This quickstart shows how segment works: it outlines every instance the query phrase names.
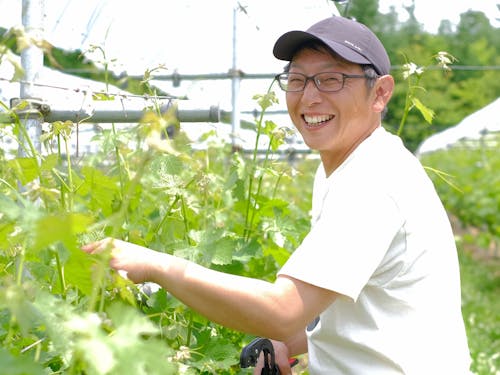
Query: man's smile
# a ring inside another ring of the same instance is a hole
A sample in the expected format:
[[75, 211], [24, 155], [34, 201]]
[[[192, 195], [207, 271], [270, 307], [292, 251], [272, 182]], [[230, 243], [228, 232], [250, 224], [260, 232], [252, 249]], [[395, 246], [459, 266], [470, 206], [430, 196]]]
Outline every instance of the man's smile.
[[330, 115], [313, 115], [315, 116], [309, 115], [303, 115], [303, 118], [307, 126], [312, 127], [318, 126], [322, 125], [328, 121], [329, 121], [335, 117], [336, 116]]

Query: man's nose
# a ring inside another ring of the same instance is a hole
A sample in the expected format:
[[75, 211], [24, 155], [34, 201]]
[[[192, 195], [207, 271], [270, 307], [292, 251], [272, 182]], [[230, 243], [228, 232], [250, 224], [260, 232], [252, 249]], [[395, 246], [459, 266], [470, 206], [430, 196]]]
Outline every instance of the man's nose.
[[318, 88], [315, 81], [311, 78], [309, 78], [306, 82], [303, 92], [302, 99], [304, 101], [306, 101], [306, 104], [309, 105], [313, 104], [321, 100], [321, 93]]

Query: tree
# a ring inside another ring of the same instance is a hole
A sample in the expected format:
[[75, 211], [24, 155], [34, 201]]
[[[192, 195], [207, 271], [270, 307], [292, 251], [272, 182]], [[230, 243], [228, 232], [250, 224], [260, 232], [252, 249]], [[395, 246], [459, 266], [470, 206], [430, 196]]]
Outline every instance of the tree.
[[349, 17], [356, 19], [359, 22], [363, 23], [371, 28], [378, 24], [378, 16], [379, 0], [351, 0], [346, 7], [347, 13], [343, 15]]
[[[497, 65], [500, 52], [500, 29], [492, 27], [488, 19], [483, 12], [469, 11], [461, 14], [455, 37], [452, 41], [451, 47], [455, 56], [459, 59], [461, 65], [479, 66], [482, 65]], [[468, 71], [456, 74], [455, 80], [469, 79], [472, 75], [477, 77], [483, 74], [479, 71], [472, 73]]]

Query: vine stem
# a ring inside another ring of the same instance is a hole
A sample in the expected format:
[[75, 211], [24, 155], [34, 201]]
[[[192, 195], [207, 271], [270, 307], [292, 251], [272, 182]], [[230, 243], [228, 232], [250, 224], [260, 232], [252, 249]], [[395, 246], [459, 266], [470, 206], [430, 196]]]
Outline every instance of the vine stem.
[[[122, 203], [120, 208], [110, 223], [111, 229], [110, 237], [115, 238], [118, 234], [122, 223], [126, 221], [127, 212], [131, 197], [136, 187], [139, 183], [146, 169], [145, 167], [148, 163], [151, 157], [151, 151], [148, 151], [139, 163], [144, 166], [134, 177], [131, 181], [129, 186], [122, 200]], [[110, 260], [102, 258], [97, 271], [96, 278], [97, 282], [95, 288], [93, 288], [89, 301], [88, 311], [95, 311], [99, 293], [101, 296], [98, 312], [102, 312], [104, 308], [104, 300], [107, 284], [107, 262]]]
[[413, 91], [411, 83], [411, 77], [408, 77], [408, 89], [405, 98], [405, 104], [403, 112], [403, 115], [401, 119], [397, 133], [398, 136], [401, 136], [403, 129], [407, 119], [411, 104], [411, 98], [413, 94]]
[[117, 143], [117, 135], [115, 125], [116, 124], [112, 123], [112, 129], [113, 139], [114, 149], [116, 160], [118, 164], [118, 168], [120, 184], [120, 192], [123, 197], [124, 191], [124, 182], [123, 169], [126, 168], [123, 164], [124, 161], [121, 157]]
[[62, 264], [61, 263], [59, 254], [56, 249], [56, 251], [54, 251], [55, 255], [56, 264], [58, 273], [61, 290], [61, 294], [63, 299], [66, 299], [66, 288], [67, 290], [64, 274], [64, 269]]
[[[24, 249], [25, 248], [23, 245], [22, 249], [23, 249], [20, 253], [20, 254], [18, 262], [16, 280], [16, 285], [17, 287], [21, 287], [22, 283], [22, 275], [24, 271], [25, 254]], [[4, 343], [8, 343], [12, 341], [14, 337], [15, 331], [16, 319], [15, 314], [10, 315], [9, 324], [9, 329], [4, 341]]]
[[[248, 233], [247, 231], [248, 236], [250, 235], [252, 231], [251, 229], [255, 218], [255, 214], [257, 210], [257, 200], [255, 199], [252, 206], [252, 212], [249, 223], [248, 224]], [[267, 167], [267, 163], [269, 159], [271, 150], [271, 146], [273, 139], [273, 137], [271, 137], [266, 153], [262, 168], [264, 172], [266, 167]], [[265, 173], [261, 173], [259, 177], [257, 186], [257, 190], [255, 194], [256, 197], [259, 196], [262, 189], [262, 185], [264, 174]]]
[[[160, 222], [156, 227], [154, 231], [155, 234], [158, 234], [160, 230], [168, 218], [172, 210], [175, 206], [181, 199], [182, 197], [178, 194], [177, 193], [174, 199], [174, 200], [170, 205], [163, 216]], [[188, 182], [188, 183], [184, 185], [184, 190], [185, 190], [196, 180], [192, 179]], [[184, 223], [186, 227], [187, 229], [187, 224], [185, 223]], [[184, 210], [182, 214], [185, 214]]]
[[[255, 213], [252, 213], [250, 218], [250, 211], [252, 208], [255, 212], [256, 205], [256, 201], [252, 205], [252, 194], [254, 178], [254, 174], [256, 170], [257, 155], [259, 142], [263, 130], [262, 128], [262, 124], [265, 112], [264, 106], [261, 106], [262, 110], [259, 116], [257, 123], [257, 131], [256, 138], [253, 151], [252, 160], [252, 166], [250, 170], [249, 177], [249, 182], [247, 199], [246, 208], [245, 221], [244, 238], [248, 242], [251, 231], [251, 227]], [[274, 81], [273, 79], [267, 91], [267, 94], [270, 94]], [[265, 157], [264, 164], [265, 164], [269, 156], [269, 147]], [[262, 176], [261, 179], [262, 182]]]
[[194, 322], [193, 313], [192, 311], [189, 311], [189, 318], [187, 334], [186, 341], [186, 346], [189, 347], [190, 345], [192, 335], [193, 323]]
[[68, 176], [69, 194], [70, 194], [68, 202], [68, 208], [71, 213], [73, 210], [73, 201], [74, 203], [73, 195], [74, 191], [73, 180], [71, 163], [71, 159], [69, 146], [68, 141], [66, 137], [64, 137], [67, 161], [68, 169]]
[[96, 311], [96, 307], [99, 293], [102, 296], [105, 291], [106, 287], [106, 280], [105, 282], [106, 275], [107, 263], [103, 256], [97, 265], [96, 275], [95, 279], [97, 282], [92, 290], [91, 294], [89, 298], [89, 301], [87, 309], [90, 313]]

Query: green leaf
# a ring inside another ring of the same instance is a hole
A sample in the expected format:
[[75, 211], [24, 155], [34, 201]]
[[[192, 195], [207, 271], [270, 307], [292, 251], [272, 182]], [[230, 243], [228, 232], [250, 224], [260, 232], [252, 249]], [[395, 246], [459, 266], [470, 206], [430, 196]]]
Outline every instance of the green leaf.
[[8, 309], [16, 321], [22, 334], [27, 335], [35, 324], [36, 316], [37, 316], [36, 311], [31, 302], [31, 296], [28, 295], [27, 290], [28, 288], [26, 284], [24, 285], [7, 285], [0, 288], [0, 309]]
[[61, 242], [66, 245], [69, 249], [76, 247], [77, 234], [85, 232], [92, 221], [92, 219], [84, 214], [63, 212], [63, 213], [46, 216], [38, 220], [35, 230], [36, 230], [35, 242], [33, 248], [36, 252], [37, 251], [50, 245], [57, 242]]
[[14, 170], [16, 175], [20, 182], [20, 183], [24, 185], [36, 179], [39, 175], [39, 169], [37, 160], [34, 158], [18, 158], [7, 161], [8, 166]]
[[163, 175], [177, 175], [181, 174], [184, 168], [184, 165], [181, 160], [177, 157], [169, 154], [165, 154], [160, 157], [153, 160], [150, 166], [152, 172], [156, 174], [160, 177]]
[[41, 365], [35, 362], [29, 357], [25, 355], [14, 356], [4, 348], [0, 348], [0, 355], [1, 373], [11, 375], [42, 375], [46, 374]]
[[68, 286], [73, 286], [79, 289], [83, 293], [88, 296], [92, 294], [93, 284], [91, 270], [93, 260], [85, 253], [81, 249], [74, 247], [70, 247], [71, 254], [68, 260], [64, 265], [64, 273], [66, 282]]
[[89, 256], [79, 248], [77, 235], [85, 232], [93, 220], [84, 214], [74, 213], [59, 213], [61, 214], [47, 216], [39, 219], [35, 228], [35, 241], [31, 250], [37, 252], [44, 248], [56, 243], [62, 243], [70, 253], [68, 261], [64, 264], [65, 274], [65, 278], [68, 284], [78, 287], [84, 294], [90, 295], [92, 288], [92, 284], [90, 270], [92, 262]]
[[9, 51], [4, 52], [3, 50], [2, 54], [5, 53], [6, 55], [7, 61], [11, 64], [14, 69], [14, 73], [12, 77], [12, 81], [16, 81], [16, 82], [21, 80], [25, 77], [25, 73], [23, 68], [18, 59], [16, 55], [9, 50]]
[[263, 249], [264, 255], [266, 256], [270, 255], [277, 263], [278, 265], [283, 266], [286, 262], [290, 256], [289, 252], [283, 248], [275, 245], [274, 245], [267, 248]]
[[435, 112], [431, 109], [427, 107], [417, 98], [413, 97], [412, 100], [413, 105], [418, 109], [424, 118], [427, 123], [431, 124], [433, 119], [435, 115]]
[[111, 374], [140, 374], [149, 375], [178, 374], [178, 367], [173, 363], [168, 361], [168, 357], [172, 355], [173, 351], [166, 346], [165, 343], [147, 335], [152, 335], [159, 334], [159, 330], [148, 320], [146, 316], [141, 315], [135, 310], [126, 306], [118, 304], [114, 304], [108, 309], [108, 313], [116, 328], [113, 332], [107, 339], [114, 352], [114, 355], [117, 360], [115, 365]]
[[112, 336], [122, 335], [124, 338], [129, 337], [140, 337], [146, 334], [155, 334], [159, 333], [158, 328], [153, 325], [145, 316], [140, 314], [134, 309], [118, 303], [114, 303], [108, 308], [107, 312], [114, 323], [118, 328]]
[[197, 246], [175, 250], [174, 255], [185, 258], [208, 267], [211, 265], [209, 264], [224, 265], [232, 263], [233, 253], [237, 246], [237, 241], [226, 233], [221, 229], [209, 231], [191, 231], [190, 234], [191, 239], [199, 243]]
[[106, 176], [101, 170], [87, 166], [82, 168], [82, 173], [84, 177], [84, 180], [77, 192], [79, 195], [89, 199], [89, 208], [96, 211], [101, 211], [106, 215], [110, 215], [113, 211], [113, 202], [117, 199], [119, 190], [116, 179]]
[[225, 236], [215, 241], [213, 245], [215, 248], [215, 252], [213, 255], [211, 262], [217, 265], [224, 265], [232, 263], [232, 256], [234, 251], [236, 247], [236, 241], [232, 238]]
[[149, 312], [162, 312], [166, 310], [168, 305], [168, 301], [167, 299], [168, 295], [165, 289], [161, 288], [156, 292], [151, 295], [148, 299], [146, 303], [149, 308]]
[[262, 248], [260, 244], [256, 238], [252, 238], [248, 243], [242, 240], [238, 241], [238, 245], [234, 254], [233, 255], [233, 260], [241, 262], [246, 263], [253, 258], [258, 257], [256, 256], [262, 255]]
[[191, 363], [200, 370], [212, 373], [217, 373], [223, 370], [229, 370], [233, 366], [239, 363], [239, 353], [234, 345], [230, 343], [226, 340], [219, 336], [213, 338], [208, 343], [208, 345], [202, 348], [204, 355], [199, 359]]
[[96, 369], [96, 374], [108, 374], [117, 364], [117, 360], [114, 355], [112, 347], [106, 343], [106, 339], [104, 335], [101, 336], [85, 338], [78, 343], [84, 353], [84, 357], [89, 364], [89, 367]]
[[115, 95], [110, 94], [103, 92], [98, 92], [100, 93], [95, 92], [93, 93], [92, 94], [92, 99], [96, 101], [111, 101], [115, 100]]
[[47, 156], [43, 159], [43, 160], [40, 167], [41, 171], [50, 171], [57, 166], [59, 158], [57, 154], [51, 154]]
[[2, 221], [8, 220], [9, 221], [13, 221], [17, 220], [22, 217], [22, 213], [24, 212], [24, 208], [22, 207], [16, 202], [6, 195], [0, 193], [0, 211], [2, 214]]
[[253, 99], [257, 101], [257, 102], [262, 109], [264, 111], [268, 108], [274, 104], [278, 103], [278, 100], [274, 92], [269, 92], [266, 94], [258, 94], [254, 95]]

